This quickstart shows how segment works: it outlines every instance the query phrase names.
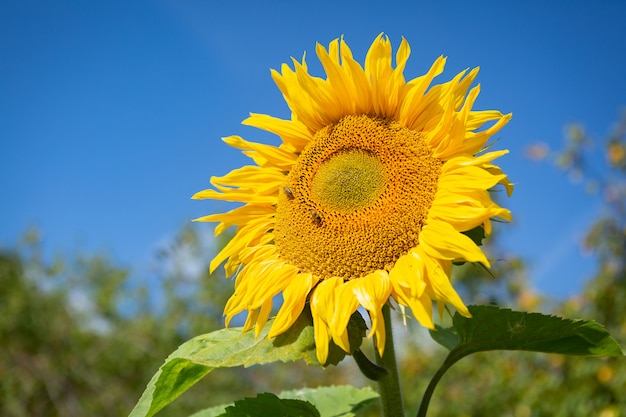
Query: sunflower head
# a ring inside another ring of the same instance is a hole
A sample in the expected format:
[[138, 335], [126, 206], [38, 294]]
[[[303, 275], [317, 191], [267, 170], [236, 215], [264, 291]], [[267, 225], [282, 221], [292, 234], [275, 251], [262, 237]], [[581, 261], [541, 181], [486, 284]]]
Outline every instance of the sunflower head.
[[370, 314], [372, 335], [381, 354], [386, 340], [381, 308], [390, 301], [409, 308], [420, 324], [433, 329], [433, 302], [452, 304], [463, 316], [470, 313], [449, 281], [453, 261], [489, 263], [482, 251], [464, 232], [480, 227], [489, 235], [492, 217], [510, 221], [510, 212], [492, 201], [490, 191], [500, 183], [510, 195], [513, 186], [494, 160], [508, 151], [485, 152], [487, 141], [512, 117], [495, 110], [472, 111], [480, 86], [472, 87], [478, 69], [462, 72], [446, 83], [431, 85], [434, 78], [444, 70], [445, 58], [439, 57], [425, 75], [406, 81], [403, 73], [411, 50], [403, 38], [393, 61], [390, 41], [381, 35], [374, 40], [361, 67], [343, 39], [332, 41], [327, 49], [318, 44], [316, 50], [327, 78], [312, 77], [303, 59], [271, 73], [293, 114], [289, 121], [254, 113], [243, 123], [277, 134], [283, 142], [278, 147], [251, 142], [236, 136], [225, 138], [226, 143], [243, 151], [255, 163], [210, 180], [214, 188], [198, 192], [193, 198], [222, 200], [243, 203], [232, 211], [201, 217], [199, 221], [219, 222], [216, 235], [233, 225], [237, 228], [233, 238], [211, 263], [212, 270], [224, 261], [227, 275], [236, 275], [235, 291], [225, 307], [227, 322], [241, 311], [249, 312], [244, 329], [255, 327], [258, 333], [271, 315], [273, 298], [280, 293], [283, 300], [269, 333], [270, 338], [288, 330], [308, 303], [312, 312], [318, 360], [325, 364], [330, 340], [350, 354], [347, 326], [351, 315], [361, 306]]

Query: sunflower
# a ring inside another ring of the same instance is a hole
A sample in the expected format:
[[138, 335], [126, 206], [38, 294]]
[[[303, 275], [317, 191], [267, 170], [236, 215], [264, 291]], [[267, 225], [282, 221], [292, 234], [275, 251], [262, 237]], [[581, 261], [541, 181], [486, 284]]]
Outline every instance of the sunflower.
[[464, 317], [471, 314], [449, 281], [453, 262], [464, 261], [491, 265], [477, 244], [464, 233], [479, 227], [489, 234], [492, 218], [511, 220], [510, 212], [493, 201], [489, 192], [500, 183], [510, 196], [513, 187], [506, 175], [492, 162], [508, 150], [486, 152], [488, 139], [501, 129], [512, 117], [495, 110], [472, 111], [480, 86], [470, 88], [479, 70], [463, 71], [450, 81], [432, 86], [432, 80], [444, 70], [445, 58], [439, 56], [425, 75], [406, 81], [403, 73], [411, 50], [404, 37], [393, 60], [391, 42], [381, 34], [373, 42], [361, 67], [342, 38], [332, 41], [327, 49], [319, 44], [315, 50], [326, 74], [326, 79], [310, 75], [304, 58], [300, 61], [293, 59], [293, 69], [284, 63], [280, 72], [272, 70], [272, 76], [292, 113], [291, 119], [285, 120], [262, 114], [253, 114], [242, 123], [276, 134], [283, 142], [278, 146], [249, 142], [236, 135], [222, 139], [229, 145], [239, 149], [255, 163], [210, 180], [214, 188], [199, 192], [192, 197], [244, 203], [231, 211], [202, 217], [198, 221], [217, 222], [216, 235], [235, 225], [237, 233], [209, 265], [212, 271], [224, 261], [227, 276], [236, 276], [234, 293], [225, 306], [226, 325], [237, 314], [248, 311], [244, 331], [255, 327], [257, 335], [268, 320], [275, 295], [282, 294], [282, 302], [268, 334], [271, 338], [288, 330], [309, 302], [313, 320], [317, 357], [321, 363], [326, 363], [330, 340], [349, 353], [347, 322], [360, 306], [368, 312], [377, 350], [382, 355], [386, 337], [382, 309], [387, 302], [409, 308], [422, 326], [433, 328], [433, 300], [441, 308], [448, 302]]

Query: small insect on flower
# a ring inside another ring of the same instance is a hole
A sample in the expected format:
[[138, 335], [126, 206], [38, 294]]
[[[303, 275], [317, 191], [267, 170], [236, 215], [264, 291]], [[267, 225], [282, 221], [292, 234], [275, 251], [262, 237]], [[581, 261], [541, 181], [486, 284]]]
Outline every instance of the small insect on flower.
[[289, 187], [285, 186], [283, 186], [282, 189], [285, 194], [289, 200], [293, 200], [294, 198], [293, 192], [292, 191]]
[[322, 222], [322, 218], [321, 217], [317, 211], [313, 209], [309, 209], [309, 214], [312, 219], [314, 224], [318, 226], [320, 226]]

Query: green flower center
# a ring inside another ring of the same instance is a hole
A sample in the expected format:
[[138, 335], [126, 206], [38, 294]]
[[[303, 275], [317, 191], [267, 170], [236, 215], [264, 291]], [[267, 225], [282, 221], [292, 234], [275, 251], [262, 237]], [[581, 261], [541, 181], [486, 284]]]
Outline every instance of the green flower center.
[[385, 168], [379, 159], [369, 152], [359, 149], [352, 149], [337, 153], [322, 163], [318, 168], [312, 182], [311, 195], [312, 199], [323, 206], [338, 211], [351, 211], [367, 207], [376, 201], [385, 189]]

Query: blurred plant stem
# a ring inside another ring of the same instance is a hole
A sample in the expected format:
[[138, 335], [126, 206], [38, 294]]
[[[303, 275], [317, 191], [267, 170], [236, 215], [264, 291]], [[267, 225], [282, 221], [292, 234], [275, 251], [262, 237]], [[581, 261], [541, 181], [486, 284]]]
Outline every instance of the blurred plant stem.
[[379, 392], [381, 398], [383, 413], [382, 415], [386, 417], [404, 417], [404, 413], [402, 397], [400, 388], [398, 370], [395, 353], [390, 312], [390, 307], [386, 305], [382, 309], [385, 326], [385, 331], [386, 337], [384, 351], [382, 357], [378, 354], [378, 349], [375, 349], [376, 359], [377, 364], [388, 371], [378, 379]]

